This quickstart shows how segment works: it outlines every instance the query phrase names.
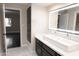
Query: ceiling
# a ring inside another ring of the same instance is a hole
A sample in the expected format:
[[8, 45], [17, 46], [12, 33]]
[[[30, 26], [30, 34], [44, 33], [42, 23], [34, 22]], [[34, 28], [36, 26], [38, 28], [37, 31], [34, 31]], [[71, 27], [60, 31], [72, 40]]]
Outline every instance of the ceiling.
[[[62, 3], [33, 3], [31, 4], [37, 5], [43, 7], [48, 7], [52, 5], [60, 4]], [[25, 5], [26, 6], [30, 3], [13, 3], [11, 4], [18, 5], [16, 4], [20, 5]]]
[[11, 5], [9, 4], [14, 5], [23, 5], [27, 6], [29, 4], [27, 3], [4, 3], [7, 5]]
[[24, 5], [28, 5], [28, 3], [18, 3], [16, 4]]
[[36, 5], [43, 7], [47, 7], [51, 5], [54, 5], [56, 3], [33, 3]]
[[[33, 3], [31, 4], [37, 5], [43, 7], [47, 7], [56, 3]], [[28, 3], [18, 3], [21, 5], [28, 5]]]

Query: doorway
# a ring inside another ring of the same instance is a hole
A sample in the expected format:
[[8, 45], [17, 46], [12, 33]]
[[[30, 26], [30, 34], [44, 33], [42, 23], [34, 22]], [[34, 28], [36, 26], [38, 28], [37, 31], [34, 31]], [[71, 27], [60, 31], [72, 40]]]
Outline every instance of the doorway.
[[30, 6], [27, 10], [27, 39], [31, 44], [31, 8]]
[[76, 18], [76, 26], [75, 30], [78, 31], [79, 31], [79, 13], [75, 14], [77, 15]]
[[20, 47], [20, 11], [19, 10], [5, 9], [5, 20], [6, 34], [6, 42], [7, 48], [9, 48]]

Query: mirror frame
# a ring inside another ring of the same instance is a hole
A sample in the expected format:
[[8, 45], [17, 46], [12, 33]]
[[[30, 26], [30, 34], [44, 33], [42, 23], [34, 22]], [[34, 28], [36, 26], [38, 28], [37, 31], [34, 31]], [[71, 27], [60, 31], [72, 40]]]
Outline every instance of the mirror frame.
[[[74, 3], [54, 10], [47, 11], [49, 12], [49, 14], [55, 13], [55, 12], [59, 12], [59, 11], [67, 10], [71, 8], [73, 8], [79, 6], [79, 4], [78, 3]], [[54, 30], [54, 31], [61, 31], [61, 32], [71, 33], [71, 34], [76, 34], [79, 35], [79, 31], [67, 30], [68, 29], [50, 28], [50, 25], [49, 25], [49, 29], [48, 29], [50, 31], [50, 30]], [[76, 19], [76, 14], [75, 14], [75, 19]], [[50, 21], [50, 20], [49, 20]], [[50, 22], [49, 23], [50, 23]]]

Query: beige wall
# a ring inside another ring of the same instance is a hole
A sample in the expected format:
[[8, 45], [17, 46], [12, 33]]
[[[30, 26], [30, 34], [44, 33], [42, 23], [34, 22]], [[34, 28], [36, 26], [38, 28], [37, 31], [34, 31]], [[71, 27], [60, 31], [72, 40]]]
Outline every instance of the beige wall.
[[6, 4], [6, 6], [5, 7], [10, 9], [19, 10], [20, 10], [20, 17], [21, 15], [20, 20], [20, 27], [21, 39], [21, 46], [23, 46], [27, 44], [27, 20], [26, 16], [27, 18], [27, 13], [26, 12], [27, 6], [20, 4], [22, 5], [18, 4]]
[[65, 6], [69, 4], [67, 3], [56, 3], [48, 7], [49, 12], [50, 10], [54, 10]]
[[46, 8], [38, 6], [34, 4], [32, 4], [32, 18], [31, 16], [32, 20], [31, 23], [32, 21], [31, 27], [32, 25], [32, 36], [31, 40], [32, 38], [32, 44], [31, 42], [33, 49], [35, 45], [35, 34], [38, 33], [38, 34], [41, 33], [45, 32], [45, 34], [48, 30], [48, 12]]

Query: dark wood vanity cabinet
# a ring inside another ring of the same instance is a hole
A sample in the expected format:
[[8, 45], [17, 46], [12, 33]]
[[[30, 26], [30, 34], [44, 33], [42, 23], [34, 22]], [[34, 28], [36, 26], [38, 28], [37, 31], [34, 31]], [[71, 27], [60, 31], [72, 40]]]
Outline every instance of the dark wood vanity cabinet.
[[42, 56], [42, 50], [39, 44], [36, 44], [36, 51], [39, 56]]
[[56, 52], [52, 49], [50, 48], [45, 44], [40, 41], [36, 38], [35, 37], [36, 41], [36, 52], [38, 56], [62, 56]]

